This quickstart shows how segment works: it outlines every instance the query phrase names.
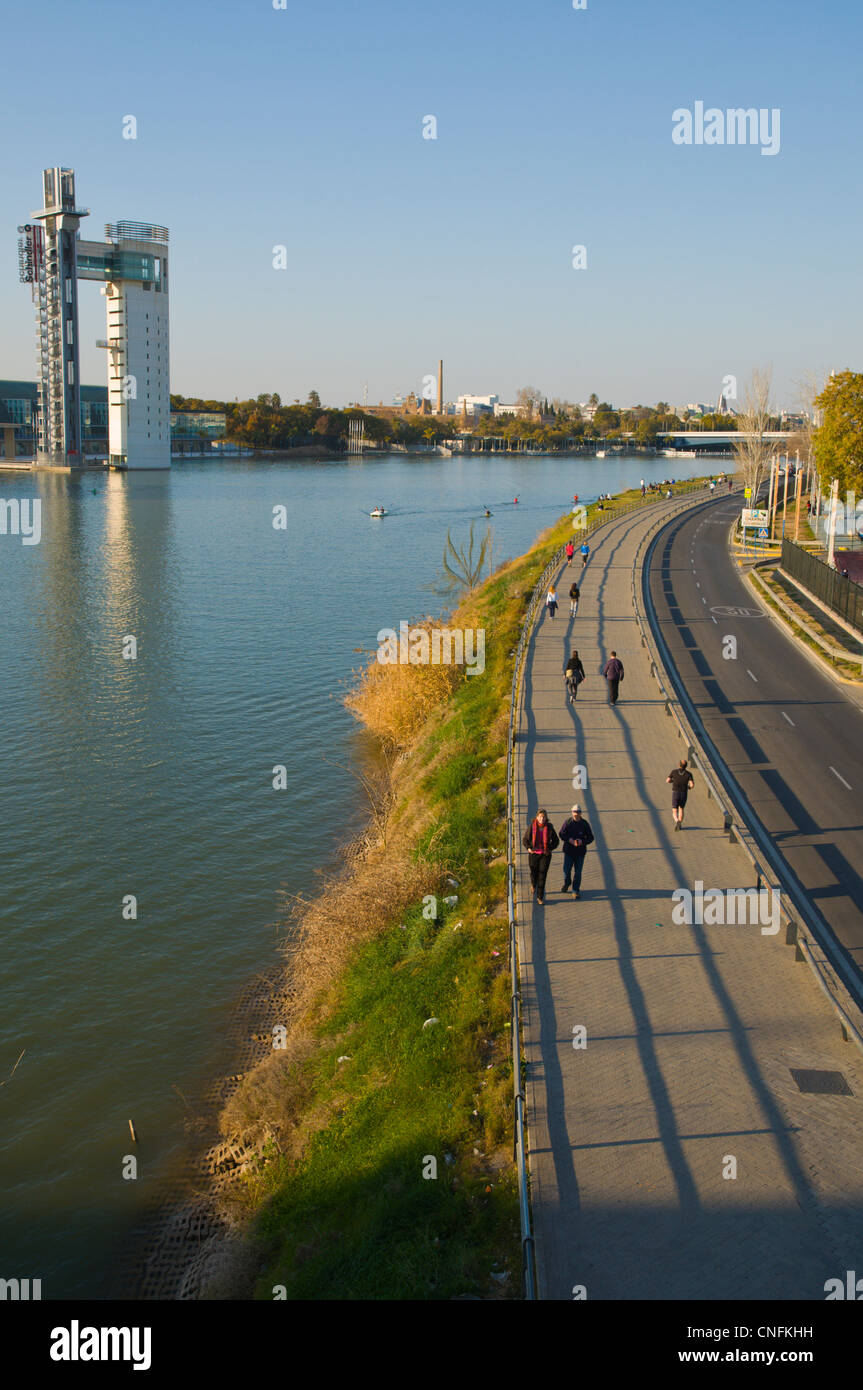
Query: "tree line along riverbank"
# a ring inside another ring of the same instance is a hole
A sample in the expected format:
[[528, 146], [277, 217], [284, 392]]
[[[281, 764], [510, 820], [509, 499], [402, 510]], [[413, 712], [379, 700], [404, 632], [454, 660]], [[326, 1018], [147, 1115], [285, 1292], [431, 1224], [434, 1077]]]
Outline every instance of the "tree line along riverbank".
[[[446, 444], [464, 433], [479, 446], [493, 437], [512, 449], [564, 451], [607, 441], [620, 446], [657, 447], [669, 431], [680, 431], [687, 424], [662, 401], [654, 407], [640, 406], [622, 410], [591, 398], [595, 405], [590, 418], [584, 418], [579, 407], [567, 402], [550, 403], [536, 395], [523, 414], [485, 415], [475, 419], [458, 414], [433, 414], [430, 408], [406, 415], [395, 408], [325, 407], [313, 390], [305, 403], [284, 404], [277, 393], [263, 393], [251, 400], [228, 402], [171, 395], [171, 411], [216, 413], [225, 415], [226, 437], [231, 443], [265, 452], [317, 449], [336, 454], [347, 451], [352, 427], [361, 428], [364, 447], [397, 448]], [[698, 429], [737, 430], [737, 420], [733, 415], [715, 414], [697, 418]]]
[[221, 1114], [224, 1141], [257, 1151], [229, 1187], [228, 1213], [244, 1234], [244, 1270], [255, 1269], [255, 1297], [296, 1299], [496, 1299], [521, 1296], [519, 1219], [512, 1145], [513, 1116], [506, 892], [505, 766], [512, 660], [527, 602], [540, 572], [573, 531], [566, 516], [461, 602], [447, 622], [450, 629], [485, 631], [485, 670], [472, 677], [456, 666], [370, 663], [357, 675], [346, 704], [381, 744], [381, 776], [368, 782], [371, 820], [367, 835], [351, 849], [344, 872], [295, 908], [285, 960], [289, 1006], [282, 1043], [245, 1075]]

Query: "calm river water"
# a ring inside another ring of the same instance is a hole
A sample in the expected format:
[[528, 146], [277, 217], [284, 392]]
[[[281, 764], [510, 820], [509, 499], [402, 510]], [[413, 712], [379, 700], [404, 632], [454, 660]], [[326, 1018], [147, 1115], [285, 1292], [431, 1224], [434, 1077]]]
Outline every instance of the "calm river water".
[[[0, 498], [42, 498], [42, 539], [37, 546], [0, 534], [0, 682], [3, 716], [0, 897], [0, 1081], [25, 1054], [0, 1096], [0, 1277], [42, 1278], [42, 1297], [95, 1296], [110, 1283], [109, 1254], [138, 1217], [149, 1185], [181, 1142], [184, 1093], [193, 1096], [218, 1064], [226, 1020], [244, 982], [275, 958], [280, 890], [309, 889], [316, 865], [334, 864], [335, 849], [356, 834], [365, 819], [354, 780], [339, 767], [358, 755], [356, 726], [339, 702], [360, 648], [374, 648], [377, 631], [440, 608], [425, 586], [438, 571], [448, 528], [463, 542], [471, 519], [494, 528], [495, 560], [518, 555], [580, 495], [581, 500], [685, 469], [690, 477], [710, 466], [699, 460], [534, 458], [410, 458], [394, 455], [350, 463], [186, 463], [166, 475], [0, 475]], [[141, 1137], [139, 1181], [121, 1179], [130, 1115]], [[272, 768], [287, 765], [289, 789], [273, 790]], [[287, 530], [273, 529], [273, 507], [287, 507]], [[137, 920], [123, 919], [125, 895], [137, 897]], [[123, 640], [137, 639], [137, 660], [123, 660]], [[381, 522], [366, 513], [380, 501], [392, 512]]]

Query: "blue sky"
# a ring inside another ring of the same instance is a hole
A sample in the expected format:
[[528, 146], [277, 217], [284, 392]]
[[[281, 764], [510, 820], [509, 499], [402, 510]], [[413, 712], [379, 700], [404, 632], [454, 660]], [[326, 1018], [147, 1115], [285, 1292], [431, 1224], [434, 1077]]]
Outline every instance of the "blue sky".
[[[714, 400], [727, 373], [744, 382], [754, 366], [772, 364], [777, 402], [794, 405], [806, 374], [860, 367], [861, 101], [858, 68], [863, 42], [863, 7], [851, 0], [589, 0], [583, 12], [566, 0], [515, 1], [291, 0], [280, 11], [268, 0], [151, 0], [145, 5], [50, 1], [5, 12], [0, 110], [4, 134], [0, 196], [0, 377], [33, 378], [36, 364], [30, 291], [17, 283], [16, 228], [40, 204], [40, 169], [58, 163], [75, 168], [79, 204], [92, 209], [82, 235], [100, 238], [104, 222], [124, 218], [165, 223], [171, 230], [172, 390], [224, 398], [277, 390], [288, 401], [317, 388], [325, 402], [377, 401], [414, 388], [445, 358], [445, 394], [495, 391], [506, 400], [524, 383], [578, 401], [594, 391], [618, 403]], [[671, 140], [672, 111], [699, 101], [718, 107], [780, 108], [781, 150], [774, 158], [751, 146], [677, 146]], [[98, 286], [82, 285], [83, 379], [101, 383], [105, 357], [90, 343], [105, 334]], [[587, 246], [587, 270], [572, 270], [575, 243]], [[137, 117], [137, 140], [122, 139], [123, 116]], [[273, 270], [273, 246], [286, 246], [288, 269]], [[426, 115], [437, 119], [437, 140], [421, 138]]]

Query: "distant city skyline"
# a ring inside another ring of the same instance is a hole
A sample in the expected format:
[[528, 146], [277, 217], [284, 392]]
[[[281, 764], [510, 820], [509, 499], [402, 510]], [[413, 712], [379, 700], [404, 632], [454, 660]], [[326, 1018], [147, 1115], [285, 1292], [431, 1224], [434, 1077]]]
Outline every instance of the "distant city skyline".
[[[463, 7], [441, 0], [433, 16], [384, 0], [364, 9], [336, 0], [326, 8], [153, 3], [144, 27], [135, 9], [106, 12], [89, 0], [73, 8], [47, 0], [39, 20], [51, 26], [52, 44], [36, 52], [27, 10], [11, 11], [5, 22], [6, 51], [18, 55], [3, 78], [0, 103], [9, 140], [0, 197], [0, 377], [29, 380], [35, 372], [34, 311], [17, 273], [16, 230], [39, 204], [38, 170], [55, 164], [74, 168], [97, 226], [116, 211], [172, 228], [171, 390], [182, 395], [234, 400], [272, 391], [289, 401], [317, 390], [325, 403], [376, 402], [415, 391], [445, 358], [449, 397], [495, 392], [504, 403], [530, 382], [550, 398], [654, 404], [661, 399], [715, 401], [729, 373], [744, 387], [755, 367], [772, 366], [774, 405], [799, 408], [807, 379], [859, 364], [860, 290], [856, 241], [863, 205], [856, 168], [860, 120], [856, 92], [863, 17], [850, 0], [838, 0], [828, 12], [798, 0], [737, 1], [694, 11], [687, 0], [533, 9], [478, 0], [465, 33]], [[709, 143], [675, 144], [675, 111], [781, 111], [781, 145], [770, 159], [751, 144]], [[82, 287], [82, 380], [102, 380], [103, 303]], [[66, 101], [70, 72], [76, 79], [76, 103]]]

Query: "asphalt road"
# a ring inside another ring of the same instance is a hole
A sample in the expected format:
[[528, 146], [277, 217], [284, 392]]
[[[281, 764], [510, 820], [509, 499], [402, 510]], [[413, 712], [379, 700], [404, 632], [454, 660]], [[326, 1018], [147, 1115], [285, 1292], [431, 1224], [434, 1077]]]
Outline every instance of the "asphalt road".
[[657, 616], [672, 658], [706, 730], [741, 787], [752, 810], [858, 970], [863, 969], [863, 712], [828, 675], [822, 674], [762, 610], [728, 552], [728, 528], [741, 503], [738, 496], [712, 502], [670, 525], [660, 536], [653, 551], [649, 581]]

